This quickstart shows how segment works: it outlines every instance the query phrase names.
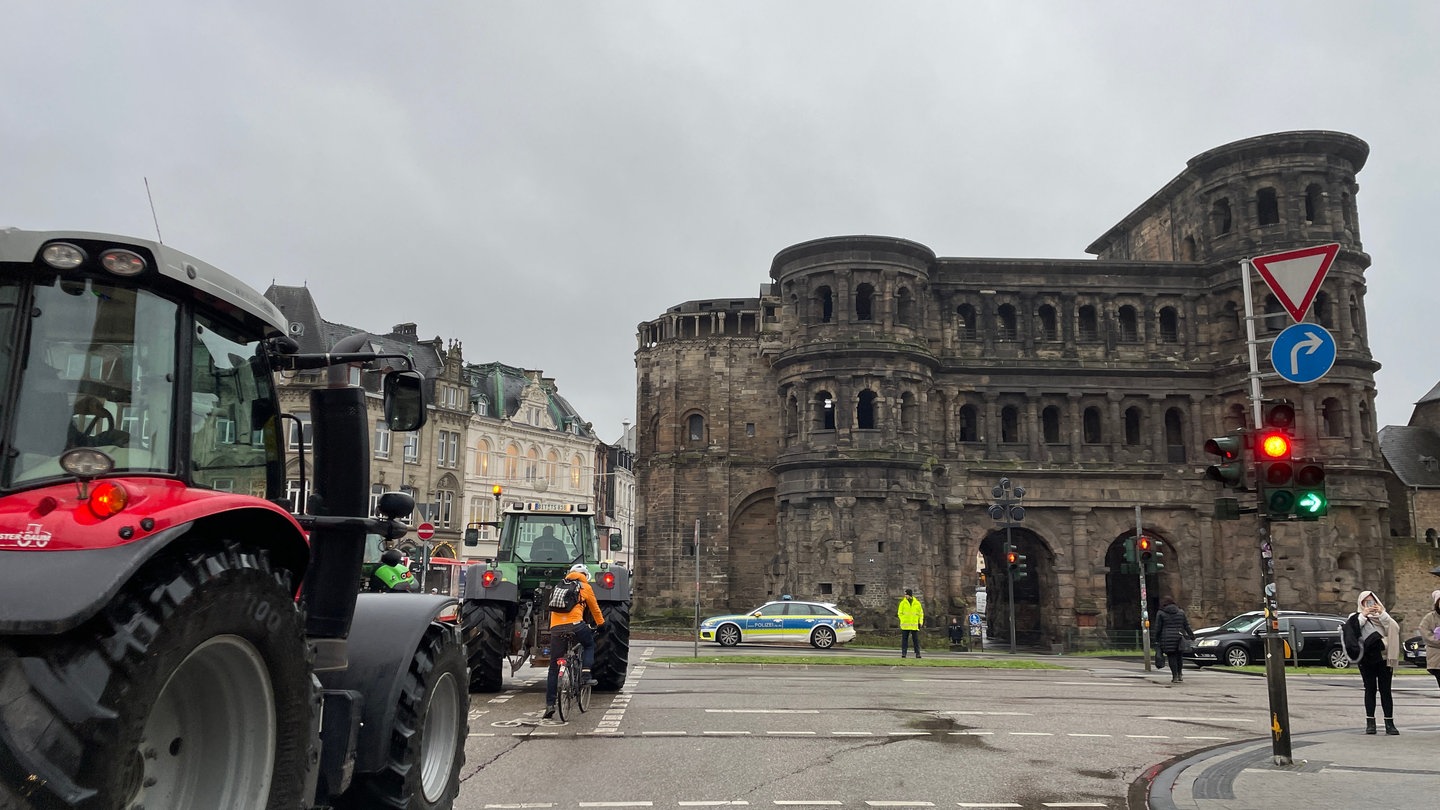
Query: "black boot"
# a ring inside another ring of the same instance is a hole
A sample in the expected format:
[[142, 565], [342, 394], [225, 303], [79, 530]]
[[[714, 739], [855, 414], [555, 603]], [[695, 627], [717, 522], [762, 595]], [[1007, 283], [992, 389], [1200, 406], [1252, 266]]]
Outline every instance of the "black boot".
[[1365, 734], [1370, 735], [1377, 734], [1376, 723], [1373, 717], [1366, 717], [1366, 723]]
[[1392, 718], [1386, 718], [1384, 722], [1385, 728], [1385, 733], [1388, 735], [1398, 735], [1400, 733], [1394, 724]]

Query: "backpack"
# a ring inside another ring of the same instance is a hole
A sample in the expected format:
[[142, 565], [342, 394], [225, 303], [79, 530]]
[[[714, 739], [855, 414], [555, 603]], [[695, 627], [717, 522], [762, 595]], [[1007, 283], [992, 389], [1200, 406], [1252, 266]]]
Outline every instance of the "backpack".
[[577, 580], [567, 579], [556, 585], [552, 591], [549, 601], [549, 607], [552, 612], [566, 613], [572, 610], [580, 603], [581, 583]]

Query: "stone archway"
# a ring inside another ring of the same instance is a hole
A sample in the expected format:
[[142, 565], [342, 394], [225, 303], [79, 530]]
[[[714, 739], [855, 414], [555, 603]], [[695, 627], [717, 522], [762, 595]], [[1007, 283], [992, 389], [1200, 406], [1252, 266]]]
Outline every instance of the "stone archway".
[[[730, 587], [723, 600], [731, 610], [748, 610], [774, 597], [770, 592], [779, 577], [779, 549], [777, 539], [777, 512], [772, 489], [748, 497], [735, 512], [730, 521], [729, 544], [729, 558], [727, 562], [727, 576]], [[764, 572], [764, 576], [757, 576], [757, 572]]]
[[[1104, 559], [1106, 571], [1106, 591], [1109, 645], [1118, 648], [1139, 648], [1143, 646], [1142, 634], [1140, 567], [1138, 563], [1126, 560], [1126, 544], [1134, 535], [1134, 531], [1127, 531], [1115, 537], [1107, 548]], [[1179, 563], [1169, 540], [1163, 533], [1146, 528], [1145, 535], [1158, 542], [1157, 548], [1163, 555], [1161, 561], [1165, 567], [1158, 572], [1146, 574], [1145, 585], [1148, 619], [1153, 623], [1162, 596], [1170, 595], [1180, 604], [1184, 604], [1181, 579], [1174, 567]]]
[[[1059, 640], [1059, 631], [1053, 615], [1054, 597], [1057, 587], [1053, 553], [1047, 543], [1033, 530], [1012, 527], [1009, 531], [1011, 543], [1017, 552], [1025, 556], [1027, 575], [1014, 580], [1014, 618], [1016, 646], [1041, 646], [1048, 650], [1049, 645]], [[989, 646], [1008, 645], [1010, 636], [1009, 573], [1004, 557], [1007, 529], [994, 529], [980, 543], [980, 553], [983, 557], [987, 598], [986, 619]]]

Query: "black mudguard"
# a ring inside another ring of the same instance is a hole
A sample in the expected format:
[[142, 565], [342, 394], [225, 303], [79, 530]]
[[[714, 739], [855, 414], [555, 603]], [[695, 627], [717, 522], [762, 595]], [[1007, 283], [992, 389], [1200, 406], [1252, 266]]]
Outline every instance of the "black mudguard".
[[358, 594], [347, 648], [349, 665], [345, 669], [319, 673], [322, 684], [327, 690], [352, 690], [363, 694], [361, 729], [357, 751], [356, 772], [373, 773], [384, 766], [401, 689], [411, 661], [426, 631], [436, 623], [455, 634], [456, 645], [461, 644], [457, 622], [436, 622], [440, 613], [458, 604], [454, 597], [423, 594]]

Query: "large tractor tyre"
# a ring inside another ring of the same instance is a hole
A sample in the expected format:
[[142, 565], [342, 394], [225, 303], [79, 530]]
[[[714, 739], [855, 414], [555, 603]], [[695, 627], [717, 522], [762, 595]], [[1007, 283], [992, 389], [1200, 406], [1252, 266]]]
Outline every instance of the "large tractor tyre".
[[624, 686], [628, 671], [628, 661], [630, 645], [630, 602], [614, 602], [601, 604], [605, 631], [598, 635], [592, 674], [598, 684], [593, 688], [598, 691], [613, 692], [618, 691]]
[[412, 658], [399, 699], [384, 766], [375, 773], [361, 775], [336, 806], [358, 810], [389, 808], [396, 810], [449, 810], [458, 794], [460, 772], [464, 762], [464, 747], [468, 730], [467, 666], [464, 648], [449, 630], [434, 626], [425, 635]]
[[462, 602], [462, 636], [465, 640], [465, 644], [469, 671], [468, 686], [470, 692], [500, 692], [503, 682], [503, 664], [510, 647], [512, 625], [507, 604], [481, 600], [467, 600]]
[[190, 540], [188, 550], [165, 554], [144, 566], [94, 619], [59, 637], [9, 637], [0, 639], [0, 779], [15, 787], [32, 808], [173, 808], [302, 807], [307, 766], [317, 751], [318, 687], [290, 572], [272, 567], [265, 550], [214, 541]]

